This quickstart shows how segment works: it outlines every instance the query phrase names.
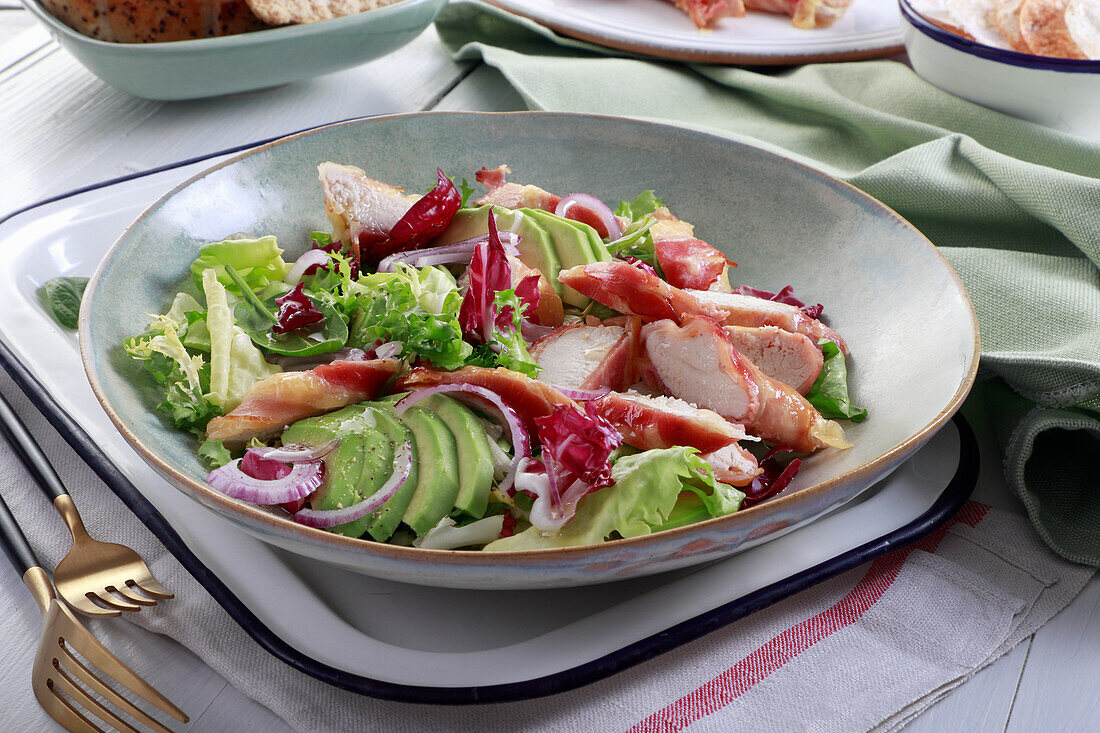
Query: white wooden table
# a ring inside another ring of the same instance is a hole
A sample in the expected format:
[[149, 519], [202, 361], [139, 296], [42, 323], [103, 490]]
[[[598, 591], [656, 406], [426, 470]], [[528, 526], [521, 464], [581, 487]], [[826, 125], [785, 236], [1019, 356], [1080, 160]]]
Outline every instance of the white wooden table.
[[[102, 83], [57, 46], [13, 0], [0, 0], [0, 214], [89, 184], [340, 119], [372, 114], [435, 109], [523, 110], [523, 102], [493, 68], [453, 63], [442, 51], [433, 28], [386, 59], [317, 80], [223, 98], [182, 103], [164, 103], [135, 99]], [[1100, 577], [1096, 578], [1070, 606], [1027, 641], [963, 685], [909, 726], [910, 731], [1100, 731]], [[209, 731], [262, 729], [270, 733], [289, 730], [281, 720], [240, 693], [191, 653], [174, 642], [127, 625], [138, 655], [159, 661], [168, 673], [156, 675], [164, 692], [192, 712], [192, 722], [182, 730]], [[39, 626], [38, 609], [12, 572], [0, 571], [0, 615], [16, 618], [26, 633], [0, 638], [0, 659], [31, 659]], [[59, 730], [55, 723], [37, 708], [26, 680], [0, 670], [0, 730], [19, 720], [21, 730]], [[977, 426], [983, 453], [983, 481], [976, 499], [1020, 511], [999, 478], [999, 456], [986, 431]], [[8, 377], [0, 372], [0, 390], [10, 397], [15, 389]]]

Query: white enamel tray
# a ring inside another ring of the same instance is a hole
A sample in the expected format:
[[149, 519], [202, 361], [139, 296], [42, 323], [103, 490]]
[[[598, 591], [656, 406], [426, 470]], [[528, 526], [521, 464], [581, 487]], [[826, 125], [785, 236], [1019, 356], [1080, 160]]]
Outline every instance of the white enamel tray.
[[[699, 636], [763, 606], [920, 537], [951, 516], [969, 495], [977, 475], [977, 452], [970, 429], [958, 417], [892, 475], [847, 507], [782, 537], [715, 564], [677, 573], [600, 586], [548, 591], [493, 592], [434, 589], [378, 580], [281, 552], [235, 528], [164, 481], [123, 440], [102, 411], [84, 377], [74, 333], [63, 330], [44, 313], [35, 290], [55, 275], [88, 275], [119, 232], [152, 201], [180, 181], [217, 161], [216, 157], [104, 185], [38, 205], [0, 221], [0, 251], [8, 265], [0, 274], [0, 361], [73, 446], [227, 610], [267, 651], [321, 679], [364, 694], [400, 700], [453, 703], [515, 699], [562, 691], [599, 679]], [[299, 623], [304, 614], [311, 619], [308, 630]]]
[[794, 28], [788, 16], [749, 11], [744, 18], [722, 18], [710, 29], [700, 31], [687, 16], [667, 0], [486, 0], [493, 5], [541, 23], [564, 35], [624, 51], [667, 59], [717, 63], [782, 65], [865, 59], [891, 55], [903, 51], [903, 26], [898, 5], [894, 0], [855, 0], [844, 15], [830, 27], [807, 30]]

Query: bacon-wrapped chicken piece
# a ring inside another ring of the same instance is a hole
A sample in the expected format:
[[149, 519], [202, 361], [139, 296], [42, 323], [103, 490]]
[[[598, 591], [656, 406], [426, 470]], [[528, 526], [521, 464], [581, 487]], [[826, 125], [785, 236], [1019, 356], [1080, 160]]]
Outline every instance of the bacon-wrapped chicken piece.
[[643, 326], [642, 337], [647, 357], [662, 385], [671, 395], [716, 412], [729, 420], [744, 424], [748, 432], [772, 443], [803, 452], [810, 452], [826, 446], [850, 447], [839, 425], [822, 417], [813, 406], [792, 388], [768, 377], [732, 346], [719, 323], [706, 317], [686, 317], [682, 327], [669, 320], [660, 321]]
[[363, 361], [337, 361], [316, 367], [308, 371], [282, 372], [257, 381], [245, 393], [240, 404], [226, 415], [213, 418], [207, 425], [206, 434], [209, 439], [221, 440], [227, 448], [240, 448], [253, 438], [266, 440], [277, 435], [288, 425], [301, 419], [325, 413], [359, 402], [375, 398], [384, 384], [399, 371], [401, 362], [395, 358]]

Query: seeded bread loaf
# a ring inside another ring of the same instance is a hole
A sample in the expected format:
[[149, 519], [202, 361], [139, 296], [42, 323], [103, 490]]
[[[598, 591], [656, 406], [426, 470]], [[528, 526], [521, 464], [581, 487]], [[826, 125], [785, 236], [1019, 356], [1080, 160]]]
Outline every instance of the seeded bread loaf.
[[45, 7], [57, 18], [79, 32], [99, 40], [123, 43], [142, 43], [186, 40], [234, 34], [266, 28], [243, 0], [42, 0]]

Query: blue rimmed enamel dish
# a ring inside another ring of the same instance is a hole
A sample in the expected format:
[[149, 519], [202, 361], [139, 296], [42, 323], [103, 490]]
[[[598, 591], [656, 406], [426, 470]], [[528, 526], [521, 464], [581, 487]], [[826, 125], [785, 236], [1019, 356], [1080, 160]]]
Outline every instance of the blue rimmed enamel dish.
[[[609, 117], [535, 112], [531, 113], [420, 113], [351, 121], [297, 134], [242, 154], [183, 183], [147, 210], [114, 245], [90, 282], [81, 314], [80, 347], [91, 385], [111, 420], [140, 455], [184, 493], [261, 539], [288, 550], [371, 575], [421, 584], [470, 588], [536, 588], [591, 584], [655, 573], [721, 558], [786, 532], [852, 499], [915, 452], [956, 412], [974, 380], [979, 354], [975, 314], [959, 278], [932, 244], [893, 211], [853, 187], [793, 161], [733, 140], [670, 126]], [[438, 166], [457, 175], [506, 162], [518, 178], [555, 190], [583, 190], [612, 202], [652, 187], [705, 238], [739, 261], [738, 280], [774, 290], [788, 284], [804, 297], [825, 304], [828, 321], [849, 341], [854, 400], [871, 411], [867, 421], [846, 427], [854, 448], [811, 456], [785, 494], [742, 512], [679, 529], [583, 547], [508, 553], [421, 550], [354, 539], [298, 525], [284, 514], [230, 499], [208, 487], [191, 436], [174, 431], [153, 411], [140, 366], [121, 355], [122, 340], [146, 327], [147, 313], [162, 312], [185, 277], [199, 245], [235, 232], [274, 233], [292, 257], [304, 250], [308, 231], [328, 226], [315, 167], [326, 159], [357, 165], [378, 179], [411, 186]]]
[[926, 80], [952, 94], [1025, 120], [1092, 137], [1100, 136], [1100, 60], [1064, 59], [1032, 55], [985, 45], [941, 28], [914, 10], [908, 0], [898, 0], [905, 23], [905, 45], [912, 68]]

